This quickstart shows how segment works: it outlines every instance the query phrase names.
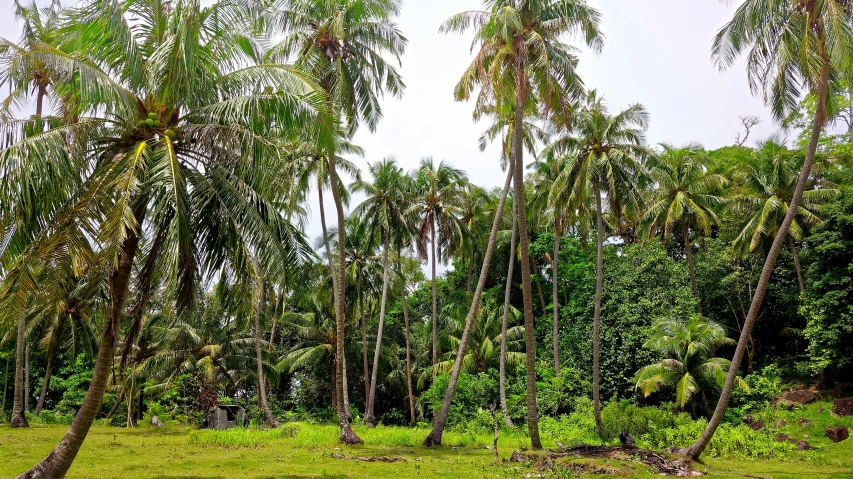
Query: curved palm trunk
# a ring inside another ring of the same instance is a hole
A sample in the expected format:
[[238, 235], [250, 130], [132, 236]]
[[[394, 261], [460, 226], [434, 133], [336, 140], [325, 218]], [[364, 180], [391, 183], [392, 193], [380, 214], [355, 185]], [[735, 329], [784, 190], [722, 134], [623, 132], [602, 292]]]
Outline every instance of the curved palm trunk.
[[57, 347], [53, 346], [50, 350], [45, 370], [45, 374], [40, 394], [34, 412], [35, 416], [39, 415], [44, 406], [47, 390], [48, 390], [53, 370], [53, 364], [55, 360], [56, 352]]
[[[523, 310], [525, 326], [526, 370], [527, 402], [527, 423], [533, 449], [542, 449], [539, 432], [536, 390], [536, 347], [533, 316], [529, 244], [524, 191], [523, 144], [523, 106], [526, 101], [527, 93], [526, 89], [527, 83], [521, 65], [516, 65], [516, 98], [512, 145], [513, 152], [514, 188], [514, 199], [517, 204], [518, 232], [519, 240], [523, 298]], [[519, 59], [524, 55], [519, 54]]]
[[736, 378], [760, 308], [762, 304], [776, 260], [793, 221], [811, 172], [820, 135], [826, 120], [826, 101], [829, 77], [829, 66], [828, 59], [824, 58], [817, 95], [818, 101], [812, 130], [803, 166], [798, 176], [796, 187], [787, 212], [769, 251], [753, 296], [749, 311], [745, 320], [718, 403], [712, 416], [701, 436], [690, 446], [679, 452], [694, 459], [699, 458], [721, 422], [733, 390]]
[[692, 247], [689, 237], [689, 228], [686, 221], [682, 221], [684, 241], [684, 248], [688, 264], [689, 274], [692, 292], [697, 301], [697, 311], [700, 315], [702, 314], [701, 301], [696, 280]]
[[[506, 425], [510, 427], [514, 427], [508, 409], [506, 397], [506, 360], [507, 346], [506, 341], [508, 325], [508, 318], [510, 302], [511, 288], [514, 270], [515, 256], [517, 233], [517, 205], [513, 201], [513, 213], [509, 260], [504, 301], [502, 322], [499, 367], [499, 392], [501, 408]], [[508, 167], [512, 172], [512, 164]]]
[[503, 191], [497, 207], [485, 254], [481, 271], [470, 308], [467, 315], [462, 335], [460, 340], [456, 357], [450, 377], [447, 389], [440, 409], [434, 420], [433, 429], [422, 444], [428, 447], [441, 445], [443, 432], [445, 428], [451, 404], [461, 370], [464, 357], [467, 351], [468, 340], [471, 332], [479, 305], [480, 298], [484, 289], [496, 238], [502, 212], [512, 178], [512, 170], [509, 170]]
[[320, 215], [323, 239], [327, 257], [330, 276], [332, 280], [333, 294], [335, 294], [337, 279], [333, 262], [334, 260], [331, 249], [325, 218], [324, 201], [322, 190], [322, 185], [318, 178], [318, 194]]
[[106, 414], [105, 418], [110, 418], [113, 416], [124, 399], [125, 392], [125, 388], [126, 387], [122, 386], [114, 404], [110, 411]]
[[[280, 425], [273, 413], [267, 400], [266, 389], [266, 383], [263, 371], [262, 351], [260, 318], [262, 313], [266, 306], [266, 281], [259, 277], [258, 280], [258, 301], [254, 316], [255, 343], [257, 374], [258, 398], [267, 423], [271, 427], [275, 428]], [[256, 259], [256, 271], [260, 274]]]
[[379, 323], [378, 328], [371, 375], [370, 388], [370, 395], [368, 400], [365, 420], [365, 424], [372, 427], [376, 425], [376, 421], [374, 413], [376, 387], [378, 372], [378, 365], [384, 326], [388, 283], [390, 236], [388, 229], [386, 227], [384, 242], [383, 265], [383, 282], [381, 300]]
[[552, 260], [552, 301], [553, 327], [552, 335], [555, 376], [559, 377], [560, 369], [559, 346], [559, 320], [558, 275], [559, 252], [561, 231], [560, 230], [560, 218], [555, 208], [554, 216], [555, 228], [554, 253]]
[[435, 222], [431, 223], [431, 255], [432, 277], [432, 360], [432, 364], [434, 368], [438, 363], [437, 329], [437, 295], [436, 272], [436, 258], [435, 237], [436, 233]]
[[[342, 358], [344, 354], [345, 318], [345, 293], [346, 285], [344, 275], [346, 265], [345, 226], [343, 206], [339, 188], [340, 183], [336, 170], [334, 153], [329, 153], [328, 161], [331, 189], [336, 209], [338, 225], [337, 267], [335, 274], [337, 283], [334, 291], [335, 301], [336, 329], [336, 357], [342, 359], [336, 362], [335, 371], [338, 403], [343, 406], [344, 402], [343, 381], [344, 367]], [[340, 431], [340, 441], [346, 444], [364, 444], [352, 429], [349, 422], [349, 416], [345, 407], [339, 407], [338, 411]]]
[[11, 428], [29, 427], [25, 414], [24, 403], [24, 397], [26, 393], [24, 386], [25, 352], [26, 333], [25, 314], [21, 314], [17, 323], [17, 334], [15, 360], [16, 368], [13, 395], [13, 406], [10, 424]]
[[603, 437], [604, 433], [601, 415], [600, 394], [599, 396], [600, 382], [599, 375], [600, 335], [600, 319], [601, 303], [603, 288], [603, 246], [604, 238], [602, 212], [602, 206], [600, 190], [597, 181], [594, 186], [594, 192], [596, 204], [597, 246], [596, 281], [596, 288], [594, 312], [593, 355], [593, 401], [597, 435]]
[[135, 375], [133, 369], [133, 365], [131, 365], [130, 381], [130, 386], [128, 390], [127, 400], [126, 423], [126, 428], [134, 428], [133, 410], [134, 402], [133, 400], [135, 387]]
[[364, 303], [363, 293], [361, 290], [361, 285], [358, 290], [362, 337], [362, 348], [363, 372], [365, 395], [365, 404], [369, 403], [370, 395], [370, 379], [369, 370], [368, 351], [366, 331], [367, 331]]
[[800, 290], [801, 293], [806, 290], [805, 283], [801, 268], [801, 265], [799, 260], [799, 256], [797, 251], [795, 242], [792, 236], [788, 235], [789, 246], [791, 250], [792, 254]]
[[[85, 438], [96, 416], [100, 410], [110, 373], [110, 367], [114, 358], [116, 341], [127, 295], [133, 262], [138, 249], [139, 239], [138, 235], [131, 231], [123, 242], [118, 267], [110, 275], [109, 280], [110, 290], [108, 307], [101, 340], [91, 382], [85, 398], [65, 436], [48, 456], [29, 470], [19, 476], [18, 479], [42, 478], [51, 479], [60, 479], [65, 477]], [[137, 225], [141, 225], [143, 215], [142, 211], [135, 211]]]
[[[404, 318], [406, 351], [406, 367], [407, 387], [408, 399], [410, 411], [411, 422], [414, 423], [416, 419], [415, 416], [415, 409], [411, 371], [411, 355], [410, 332], [409, 318], [407, 304], [407, 290], [404, 283], [404, 286], [402, 292], [402, 305]], [[398, 267], [402, 273], [402, 266], [399, 260], [401, 255], [398, 247]]]

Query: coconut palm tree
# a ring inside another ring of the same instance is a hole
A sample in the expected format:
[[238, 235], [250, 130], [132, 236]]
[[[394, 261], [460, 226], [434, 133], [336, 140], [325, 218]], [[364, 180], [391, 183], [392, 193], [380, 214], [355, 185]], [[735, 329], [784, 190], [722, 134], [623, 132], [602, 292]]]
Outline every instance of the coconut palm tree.
[[[755, 251], [768, 238], [773, 237], [777, 234], [786, 214], [796, 186], [798, 174], [804, 159], [799, 151], [792, 151], [772, 141], [766, 141], [753, 153], [749, 162], [744, 164], [735, 174], [746, 187], [746, 192], [732, 198], [732, 205], [737, 213], [746, 214], [746, 221], [733, 244], [734, 249], [742, 254]], [[800, 290], [805, 292], [805, 285], [795, 241], [800, 241], [805, 237], [808, 230], [821, 222], [819, 215], [820, 205], [838, 196], [839, 190], [831, 188], [810, 188], [803, 193], [798, 211], [790, 225], [787, 240], [792, 253]]]
[[[649, 339], [643, 346], [657, 352], [664, 358], [660, 362], [643, 367], [635, 375], [636, 387], [647, 397], [666, 388], [675, 388], [677, 406], [683, 409], [689, 404], [693, 404], [697, 394], [701, 394], [706, 410], [707, 404], [705, 392], [711, 388], [722, 388], [731, 362], [715, 355], [719, 347], [735, 345], [735, 341], [727, 337], [724, 328], [717, 323], [695, 316], [686, 320], [678, 318], [669, 318], [658, 321], [653, 325]], [[738, 377], [739, 386], [748, 390], [745, 382]]]
[[358, 181], [352, 185], [353, 192], [364, 192], [368, 196], [353, 212], [360, 216], [365, 223], [368, 237], [382, 236], [383, 240], [381, 304], [369, 393], [366, 399], [365, 424], [371, 427], [377, 425], [374, 413], [376, 386], [385, 317], [390, 271], [389, 259], [392, 231], [404, 228], [406, 207], [404, 190], [401, 189], [404, 172], [393, 159], [386, 159], [381, 162], [369, 165], [369, 170], [373, 178], [372, 183]]
[[419, 220], [418, 233], [415, 240], [418, 252], [422, 260], [430, 259], [432, 274], [432, 351], [433, 365], [438, 364], [438, 316], [436, 270], [438, 260], [445, 260], [452, 245], [461, 241], [463, 227], [459, 219], [462, 188], [467, 181], [464, 172], [443, 161], [436, 164], [432, 158], [423, 158], [419, 169], [413, 172], [413, 198], [408, 213], [417, 216]]
[[556, 140], [542, 152], [547, 155], [567, 155], [563, 168], [553, 184], [550, 193], [550, 203], [555, 204], [564, 204], [581, 211], [591, 198], [596, 206], [597, 249], [596, 288], [593, 336], [593, 400], [597, 431], [601, 437], [604, 433], [600, 413], [599, 382], [600, 319], [603, 284], [604, 213], [602, 200], [605, 195], [614, 223], [618, 224], [620, 215], [626, 206], [640, 210], [641, 192], [636, 181], [645, 172], [641, 161], [650, 153], [645, 145], [645, 133], [648, 123], [648, 115], [643, 105], [635, 104], [614, 115], [609, 112], [602, 98], [593, 90], [588, 93], [584, 106], [573, 118], [573, 132]]
[[557, 112], [566, 118], [571, 108], [570, 98], [582, 92], [582, 85], [575, 69], [577, 61], [572, 48], [560, 39], [565, 34], [579, 34], [587, 45], [598, 51], [603, 44], [603, 36], [599, 30], [600, 13], [581, 0], [486, 0], [484, 11], [463, 12], [448, 19], [440, 29], [445, 32], [461, 32], [471, 28], [476, 30], [473, 46], [478, 52], [455, 89], [458, 100], [468, 99], [476, 88], [486, 87], [498, 92], [504, 86], [511, 83], [515, 98], [513, 138], [512, 144], [514, 200], [517, 204], [524, 307], [526, 349], [528, 426], [533, 447], [542, 448], [538, 430], [535, 383], [535, 347], [530, 276], [529, 244], [524, 193], [523, 136], [524, 108], [530, 95], [540, 99], [545, 111]]
[[746, 0], [736, 11], [732, 20], [719, 31], [715, 38], [712, 52], [719, 68], [729, 68], [742, 53], [749, 50], [747, 64], [750, 85], [754, 91], [761, 91], [776, 120], [781, 121], [797, 106], [803, 88], [816, 97], [815, 115], [805, 157], [788, 209], [771, 246], [753, 296], [718, 404], [706, 428], [696, 442], [681, 452], [694, 459], [699, 457], [721, 422], [733, 389], [736, 375], [741, 363], [779, 252], [797, 213], [810, 175], [821, 133], [828, 118], [834, 117], [834, 111], [828, 111], [828, 96], [840, 90], [840, 81], [850, 70], [850, 62], [853, 57], [853, 26], [850, 21], [853, 5], [849, 0], [828, 0], [816, 2], [791, 2], [783, 0]]
[[679, 148], [664, 144], [662, 152], [651, 159], [648, 166], [650, 178], [656, 186], [643, 217], [651, 225], [650, 234], [658, 232], [665, 239], [676, 225], [680, 222], [692, 291], [697, 300], [698, 311], [701, 315], [701, 305], [695, 275], [693, 256], [693, 247], [690, 240], [690, 230], [706, 235], [710, 235], [712, 226], [720, 226], [720, 220], [714, 210], [723, 203], [723, 199], [713, 194], [728, 183], [722, 175], [708, 173], [709, 159], [700, 145], [692, 144]]
[[[218, 3], [206, 8], [191, 0], [176, 8], [169, 2], [158, 1], [152, 6], [130, 8], [113, 0], [90, 0], [69, 14], [74, 34], [69, 37], [78, 50], [71, 57], [48, 45], [36, 45], [23, 58], [26, 67], [47, 64], [57, 75], [56, 85], [73, 93], [80, 115], [79, 121], [62, 126], [61, 119], [44, 119], [53, 128], [29, 137], [25, 133], [33, 122], [4, 122], [1, 127], [8, 146], [0, 152], [0, 167], [5, 169], [2, 209], [10, 191], [29, 192], [45, 179], [29, 173], [53, 168], [73, 173], [58, 185], [74, 194], [26, 249], [4, 280], [20, 293], [36, 286], [25, 281], [35, 265], [79, 246], [79, 237], [96, 237], [103, 246], [99, 267], [109, 279], [109, 304], [89, 391], [67, 434], [50, 454], [21, 477], [64, 477], [102, 404], [133, 268], [141, 242], [150, 232], [167, 231], [160, 260], [166, 267], [166, 289], [179, 310], [192, 310], [200, 266], [215, 272], [226, 260], [231, 244], [225, 237], [238, 238], [258, 254], [271, 279], [308, 257], [308, 249], [301, 234], [276, 212], [263, 190], [255, 189], [251, 172], [277, 168], [282, 155], [272, 130], [305, 128], [328, 123], [323, 94], [295, 68], [259, 63], [252, 50], [243, 48], [252, 38], [241, 25], [250, 23], [246, 10], [231, 3]], [[20, 311], [19, 302], [7, 301], [3, 309], [13, 315]], [[317, 139], [329, 141], [328, 131], [316, 129]]]

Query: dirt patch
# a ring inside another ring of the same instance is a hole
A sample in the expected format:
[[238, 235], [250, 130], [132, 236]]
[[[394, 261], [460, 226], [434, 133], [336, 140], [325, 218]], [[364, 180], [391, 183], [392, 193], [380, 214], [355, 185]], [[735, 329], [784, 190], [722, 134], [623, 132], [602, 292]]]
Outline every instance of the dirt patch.
[[631, 447], [582, 445], [573, 447], [551, 450], [547, 456], [552, 461], [557, 458], [568, 457], [591, 458], [605, 458], [626, 461], [640, 462], [648, 466], [658, 474], [680, 477], [702, 476], [702, 473], [693, 470], [691, 460], [684, 458], [670, 459], [666, 455], [655, 452]]
[[840, 398], [834, 400], [832, 410], [833, 413], [839, 416], [853, 416], [853, 398]]
[[801, 405], [808, 404], [815, 401], [818, 397], [817, 393], [811, 390], [805, 389], [789, 391], [781, 395], [780, 400], [787, 401], [792, 403]]
[[846, 440], [849, 436], [849, 432], [847, 427], [843, 426], [836, 426], [825, 430], [826, 436], [836, 443]]
[[409, 460], [403, 457], [397, 456], [349, 456], [335, 453], [330, 456], [335, 459], [349, 460], [353, 460], [365, 462], [385, 462], [389, 463], [396, 462], [406, 462]]

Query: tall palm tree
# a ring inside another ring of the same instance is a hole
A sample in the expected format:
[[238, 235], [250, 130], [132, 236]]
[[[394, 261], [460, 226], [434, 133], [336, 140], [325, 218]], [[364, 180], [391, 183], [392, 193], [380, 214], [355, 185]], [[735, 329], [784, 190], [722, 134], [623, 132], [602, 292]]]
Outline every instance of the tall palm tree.
[[512, 143], [514, 200], [517, 204], [525, 323], [528, 425], [533, 448], [541, 448], [538, 427], [535, 380], [535, 345], [530, 276], [529, 244], [524, 193], [523, 135], [524, 109], [530, 95], [540, 99], [546, 111], [559, 112], [567, 117], [572, 103], [565, 101], [582, 92], [582, 84], [575, 70], [577, 59], [572, 48], [560, 39], [565, 34], [579, 34], [588, 46], [598, 51], [604, 42], [599, 27], [600, 13], [581, 0], [485, 0], [485, 11], [463, 12], [448, 19], [441, 28], [445, 32], [461, 32], [473, 27], [476, 31], [473, 46], [478, 52], [455, 89], [458, 100], [468, 99], [475, 88], [485, 87], [497, 92], [510, 82], [515, 99], [513, 138]]
[[365, 193], [368, 197], [353, 212], [362, 217], [368, 231], [368, 237], [381, 235], [383, 239], [381, 304], [369, 391], [366, 398], [367, 404], [364, 423], [371, 427], [377, 425], [374, 413], [376, 386], [385, 317], [390, 272], [389, 257], [392, 233], [404, 227], [406, 209], [402, 178], [406, 175], [393, 159], [386, 159], [381, 162], [369, 165], [369, 170], [373, 179], [372, 183], [360, 181], [353, 184], [352, 191]]
[[596, 427], [600, 437], [604, 434], [600, 411], [599, 384], [600, 318], [603, 279], [604, 214], [602, 196], [606, 195], [608, 205], [615, 224], [626, 205], [638, 211], [642, 196], [636, 181], [644, 172], [642, 160], [649, 153], [645, 145], [645, 133], [648, 123], [648, 115], [643, 105], [635, 104], [614, 115], [610, 114], [602, 98], [594, 90], [589, 92], [584, 106], [573, 119], [573, 133], [560, 138], [546, 148], [544, 154], [568, 154], [562, 170], [552, 186], [550, 194], [551, 203], [568, 205], [579, 210], [592, 198], [596, 206], [597, 251], [596, 286], [593, 337], [593, 399]]
[[[71, 40], [78, 50], [71, 57], [47, 45], [34, 46], [23, 58], [25, 65], [49, 64], [58, 74], [57, 86], [73, 93], [82, 118], [63, 127], [60, 119], [46, 119], [55, 128], [27, 137], [24, 133], [32, 122], [3, 122], [3, 136], [9, 146], [0, 152], [0, 167], [6, 170], [4, 191], [28, 192], [43, 179], [29, 172], [55, 168], [72, 172], [63, 186], [75, 195], [54, 215], [49, 227], [34, 240], [5, 279], [23, 292], [34, 285], [22, 281], [41, 260], [63, 254], [61, 249], [80, 245], [77, 238], [92, 235], [103, 245], [101, 271], [109, 277], [109, 299], [98, 354], [87, 396], [65, 436], [50, 454], [21, 477], [64, 477], [102, 404], [131, 277], [140, 244], [150, 231], [168, 231], [160, 260], [166, 265], [166, 285], [179, 310], [192, 309], [201, 261], [209, 272], [223, 263], [230, 244], [224, 237], [238, 238], [259, 252], [267, 274], [274, 278], [290, 265], [306, 260], [308, 249], [301, 234], [279, 215], [261, 190], [254, 188], [247, 174], [277, 167], [281, 157], [279, 144], [268, 136], [273, 128], [304, 128], [311, 124], [327, 125], [323, 95], [296, 70], [280, 65], [259, 64], [251, 49], [243, 48], [252, 38], [240, 24], [249, 22], [244, 9], [225, 2], [202, 8], [196, 1], [183, 2], [180, 9], [165, 1], [129, 9], [115, 0], [90, 0], [70, 14]], [[9, 301], [9, 313], [20, 311], [20, 303]], [[317, 131], [318, 138], [328, 140], [328, 131]], [[75, 182], [83, 188], [67, 188]], [[9, 204], [3, 197], [0, 208]]]
[[[697, 394], [701, 394], [706, 407], [705, 391], [711, 388], [722, 388], [730, 365], [730, 360], [714, 356], [720, 347], [734, 345], [735, 341], [727, 337], [724, 328], [717, 323], [696, 316], [686, 320], [673, 318], [662, 319], [654, 324], [650, 333], [650, 338], [643, 346], [658, 352], [663, 358], [660, 362], [643, 367], [635, 375], [636, 386], [646, 397], [665, 388], [675, 388], [677, 406], [682, 409], [693, 402]], [[738, 377], [739, 386], [748, 390], [744, 381]]]
[[[754, 251], [759, 248], [766, 238], [773, 237], [777, 234], [790, 205], [797, 182], [798, 174], [804, 159], [800, 152], [790, 150], [770, 140], [763, 143], [760, 148], [753, 152], [750, 161], [742, 166], [735, 174], [746, 187], [746, 192], [733, 198], [732, 205], [737, 212], [746, 214], [747, 218], [733, 245], [736, 251], [743, 254]], [[832, 188], [810, 188], [803, 192], [800, 206], [790, 225], [787, 240], [792, 253], [800, 290], [805, 292], [805, 285], [795, 241], [800, 241], [806, 236], [808, 229], [821, 222], [819, 215], [820, 205], [837, 196], [840, 191]]]
[[[399, 62], [408, 41], [398, 29], [393, 20], [400, 12], [401, 0], [280, 0], [274, 7], [274, 21], [286, 35], [271, 51], [272, 56], [284, 61], [295, 56], [299, 65], [314, 76], [327, 94], [330, 108], [337, 114], [335, 120], [344, 124], [353, 133], [362, 122], [373, 132], [382, 114], [378, 96], [385, 92], [400, 97], [404, 88], [400, 73], [382, 55], [390, 55]], [[335, 312], [338, 331], [336, 353], [342, 357], [344, 353], [345, 294], [344, 271], [347, 256], [341, 247], [337, 253], [337, 263], [335, 295]], [[345, 245], [344, 211], [338, 187], [339, 181], [334, 151], [327, 151], [328, 168], [332, 192], [337, 214], [338, 244]], [[342, 443], [357, 444], [364, 442], [351, 430], [348, 418], [341, 407], [339, 415]], [[338, 385], [343, 383], [343, 361], [337, 361]], [[343, 390], [337, 392], [342, 398]]]
[[713, 193], [728, 182], [724, 176], [707, 172], [709, 159], [700, 145], [692, 144], [679, 148], [664, 144], [662, 152], [651, 159], [648, 166], [650, 178], [656, 186], [648, 207], [644, 215], [644, 220], [651, 223], [650, 234], [656, 233], [655, 228], [659, 230], [662, 237], [666, 238], [677, 223], [681, 224], [685, 252], [687, 260], [692, 291], [697, 300], [698, 311], [701, 315], [701, 305], [695, 275], [693, 256], [693, 249], [690, 239], [690, 230], [698, 231], [705, 235], [710, 235], [712, 226], [717, 226], [721, 223], [714, 209], [723, 203], [722, 198]]
[[850, 22], [853, 6], [849, 0], [826, 0], [817, 2], [776, 0], [746, 0], [736, 11], [732, 20], [721, 29], [715, 38], [712, 51], [718, 67], [729, 68], [743, 52], [749, 50], [747, 66], [751, 88], [755, 91], [761, 90], [776, 120], [780, 121], [797, 106], [803, 87], [816, 96], [815, 116], [803, 164], [787, 211], [769, 251], [751, 302], [718, 404], [706, 428], [696, 442], [682, 451], [687, 456], [698, 459], [722, 420], [735, 383], [735, 378], [743, 357], [779, 252], [797, 213], [810, 175], [821, 133], [827, 120], [834, 112], [828, 111], [827, 97], [839, 90], [839, 81], [850, 70], [850, 62], [853, 57], [853, 27]]
[[436, 270], [438, 261], [446, 257], [452, 245], [459, 242], [462, 236], [462, 226], [459, 220], [462, 187], [467, 180], [464, 172], [443, 161], [436, 164], [432, 158], [423, 158], [419, 168], [413, 174], [413, 192], [414, 198], [408, 212], [419, 217], [419, 225], [415, 243], [422, 260], [430, 259], [432, 275], [432, 353], [433, 365], [438, 363], [438, 316]]

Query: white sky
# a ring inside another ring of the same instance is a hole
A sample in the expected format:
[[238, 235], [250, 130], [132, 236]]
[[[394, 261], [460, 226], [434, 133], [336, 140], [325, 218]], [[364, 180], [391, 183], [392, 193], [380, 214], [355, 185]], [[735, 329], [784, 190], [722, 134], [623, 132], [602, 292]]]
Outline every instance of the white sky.
[[[601, 54], [595, 55], [581, 47], [579, 70], [587, 88], [595, 88], [604, 94], [612, 110], [636, 102], [644, 104], [652, 116], [648, 137], [651, 144], [663, 142], [678, 144], [697, 141], [710, 149], [732, 144], [741, 127], [738, 115], [758, 115], [765, 121], [754, 129], [751, 140], [768, 136], [776, 129], [760, 99], [750, 94], [742, 61], [726, 72], [718, 72], [710, 58], [710, 47], [714, 35], [741, 2], [720, 2], [716, 0], [588, 0], [603, 13], [602, 29], [607, 37]], [[365, 130], [358, 133], [354, 141], [366, 149], [366, 158], [353, 160], [365, 170], [368, 163], [393, 155], [406, 170], [416, 167], [420, 159], [427, 156], [446, 160], [465, 170], [475, 183], [488, 187], [503, 185], [504, 175], [497, 163], [498, 147], [479, 152], [477, 141], [485, 125], [475, 125], [471, 119], [472, 104], [454, 102], [452, 92], [454, 85], [470, 60], [470, 35], [440, 35], [437, 28], [451, 14], [482, 7], [480, 0], [405, 0], [399, 26], [410, 42], [401, 69], [407, 88], [402, 100], [387, 98], [384, 103], [385, 117], [374, 134]], [[0, 37], [17, 40], [20, 29], [12, 17], [13, 0], [0, 0]], [[305, 231], [312, 241], [320, 232], [318, 205], [315, 199], [311, 207], [313, 218]], [[582, 46], [578, 39], [567, 39], [573, 45]], [[329, 198], [327, 217], [334, 211]]]

